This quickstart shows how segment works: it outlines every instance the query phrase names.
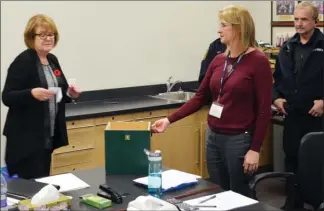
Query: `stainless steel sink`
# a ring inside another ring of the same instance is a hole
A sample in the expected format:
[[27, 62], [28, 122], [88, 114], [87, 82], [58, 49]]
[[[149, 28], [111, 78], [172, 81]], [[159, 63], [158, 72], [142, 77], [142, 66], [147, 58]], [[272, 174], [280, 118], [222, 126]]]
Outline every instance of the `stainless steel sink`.
[[195, 94], [194, 92], [177, 91], [175, 92], [170, 92], [160, 93], [156, 95], [151, 95], [151, 97], [163, 99], [169, 100], [177, 102], [185, 102], [192, 98]]

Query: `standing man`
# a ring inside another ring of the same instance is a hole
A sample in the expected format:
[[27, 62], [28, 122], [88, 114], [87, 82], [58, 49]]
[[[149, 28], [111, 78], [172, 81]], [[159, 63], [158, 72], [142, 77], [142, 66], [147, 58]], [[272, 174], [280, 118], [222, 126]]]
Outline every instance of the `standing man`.
[[323, 88], [324, 60], [324, 34], [315, 26], [318, 21], [318, 10], [314, 5], [308, 2], [302, 2], [296, 6], [294, 14], [294, 23], [297, 33], [283, 45], [278, 56], [274, 76], [275, 82], [273, 88], [273, 103], [281, 113], [285, 115], [284, 123], [283, 142], [283, 146], [286, 157], [285, 162], [287, 171], [296, 173], [298, 168], [298, 152], [301, 139], [306, 133], [324, 130], [322, 124], [323, 106]]
[[209, 47], [204, 58], [201, 63], [201, 66], [198, 81], [200, 85], [202, 81], [205, 76], [206, 73], [209, 65], [214, 58], [219, 54], [224, 53], [226, 49], [226, 45], [222, 43], [221, 44], [220, 38], [218, 38], [212, 42]]

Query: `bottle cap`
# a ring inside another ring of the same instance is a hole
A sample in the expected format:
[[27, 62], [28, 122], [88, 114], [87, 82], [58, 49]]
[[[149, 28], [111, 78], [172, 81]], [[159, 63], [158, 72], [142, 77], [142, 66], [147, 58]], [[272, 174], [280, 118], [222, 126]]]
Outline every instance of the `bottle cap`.
[[149, 157], [161, 157], [161, 151], [159, 150], [157, 150], [153, 152], [150, 152]]

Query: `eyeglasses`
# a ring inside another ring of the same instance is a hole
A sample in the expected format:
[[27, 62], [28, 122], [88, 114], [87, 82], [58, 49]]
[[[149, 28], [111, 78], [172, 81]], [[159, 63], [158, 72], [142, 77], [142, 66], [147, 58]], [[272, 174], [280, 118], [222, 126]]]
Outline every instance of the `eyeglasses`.
[[39, 34], [36, 34], [34, 35], [39, 36], [40, 39], [44, 40], [48, 38], [53, 39], [55, 38], [56, 34], [54, 33], [47, 34], [43, 33]]

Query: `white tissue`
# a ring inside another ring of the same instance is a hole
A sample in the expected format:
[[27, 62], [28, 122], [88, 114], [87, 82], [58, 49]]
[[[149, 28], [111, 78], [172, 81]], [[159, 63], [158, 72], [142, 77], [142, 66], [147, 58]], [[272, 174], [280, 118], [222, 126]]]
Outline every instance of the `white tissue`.
[[128, 204], [127, 211], [141, 211], [145, 210], [150, 211], [154, 210], [155, 211], [177, 211], [178, 209], [173, 205], [167, 202], [157, 198], [150, 196], [139, 196]]
[[37, 193], [32, 197], [31, 202], [32, 205], [42, 205], [46, 204], [50, 202], [57, 201], [59, 198], [60, 194], [59, 191], [52, 185], [50, 184], [44, 187]]

